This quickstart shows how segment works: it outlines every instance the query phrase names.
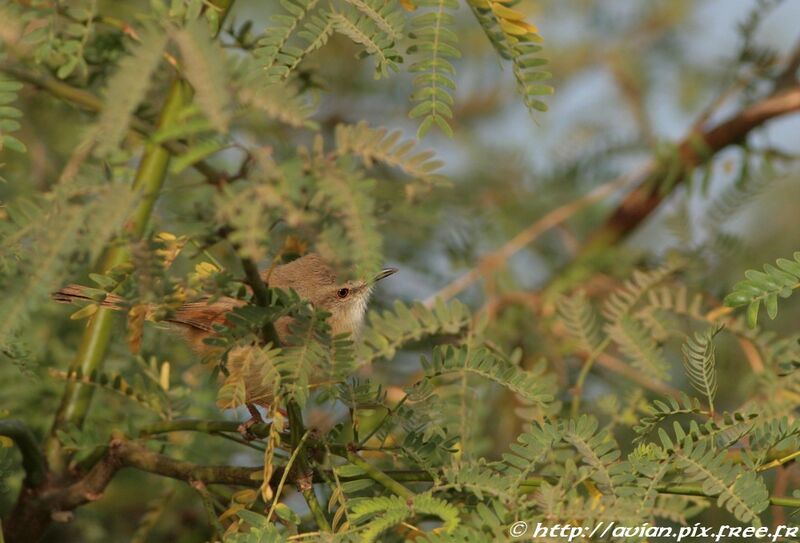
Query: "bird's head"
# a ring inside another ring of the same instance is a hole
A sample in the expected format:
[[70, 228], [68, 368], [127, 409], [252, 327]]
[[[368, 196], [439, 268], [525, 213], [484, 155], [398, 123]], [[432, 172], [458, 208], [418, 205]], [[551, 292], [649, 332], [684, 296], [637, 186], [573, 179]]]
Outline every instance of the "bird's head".
[[385, 268], [373, 277], [341, 282], [336, 273], [329, 263], [316, 253], [310, 253], [291, 262], [274, 268], [268, 278], [268, 282], [271, 286], [283, 289], [293, 289], [304, 299], [308, 300], [316, 307], [332, 314], [328, 319], [333, 335], [347, 332], [357, 334], [363, 322], [369, 298], [376, 282], [397, 272], [397, 268]]

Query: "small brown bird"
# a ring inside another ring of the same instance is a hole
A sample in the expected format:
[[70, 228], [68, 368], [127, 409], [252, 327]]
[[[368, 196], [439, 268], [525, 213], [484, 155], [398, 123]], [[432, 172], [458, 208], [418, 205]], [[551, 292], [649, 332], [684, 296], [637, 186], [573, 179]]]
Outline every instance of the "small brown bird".
[[[349, 332], [356, 336], [363, 322], [368, 301], [376, 282], [395, 273], [397, 268], [385, 268], [372, 279], [339, 282], [335, 272], [328, 262], [315, 253], [310, 253], [291, 262], [262, 271], [261, 276], [270, 286], [286, 290], [293, 289], [303, 298], [316, 307], [330, 313], [328, 320], [333, 335]], [[207, 297], [181, 305], [166, 321], [177, 326], [197, 352], [204, 355], [210, 353], [210, 347], [202, 340], [215, 334], [214, 325], [226, 324], [226, 316], [232, 309], [246, 305], [243, 300], [227, 297], [221, 297], [212, 301]], [[52, 294], [54, 301], [68, 303], [79, 300], [91, 300], [83, 286], [71, 284]], [[122, 298], [111, 293], [99, 305], [120, 311], [124, 306]], [[285, 316], [274, 323], [280, 340], [285, 337], [291, 319]]]
[[[397, 268], [384, 268], [372, 279], [339, 282], [332, 266], [316, 253], [310, 253], [291, 262], [261, 272], [261, 276], [269, 286], [285, 290], [292, 289], [314, 306], [329, 313], [328, 321], [333, 335], [345, 333], [357, 334], [363, 322], [368, 301], [376, 282], [397, 272]], [[203, 340], [215, 334], [214, 325], [226, 324], [228, 313], [235, 308], [245, 305], [245, 301], [228, 297], [222, 297], [212, 300], [206, 297], [182, 305], [165, 320], [173, 325], [187, 340], [196, 352], [205, 357], [219, 352], [217, 348], [209, 346]], [[269, 406], [273, 400], [274, 385], [263, 367], [259, 370], [251, 357], [259, 355], [260, 351], [244, 346], [233, 347], [228, 356], [228, 370], [230, 375], [240, 375], [245, 385], [244, 402], [253, 417], [240, 426], [240, 430], [248, 439], [253, 437], [248, 432], [249, 426], [262, 420], [254, 405]], [[65, 303], [81, 300], [92, 300], [83, 286], [72, 284], [52, 294], [54, 301]], [[124, 299], [110, 292], [99, 304], [103, 307], [118, 310], [125, 309]], [[283, 317], [274, 323], [280, 341], [286, 339], [291, 317]], [[220, 400], [218, 404], [223, 408], [234, 407], [230, 402]], [[319, 376], [312, 376], [311, 383], [317, 382]], [[152, 321], [152, 314], [145, 316]]]

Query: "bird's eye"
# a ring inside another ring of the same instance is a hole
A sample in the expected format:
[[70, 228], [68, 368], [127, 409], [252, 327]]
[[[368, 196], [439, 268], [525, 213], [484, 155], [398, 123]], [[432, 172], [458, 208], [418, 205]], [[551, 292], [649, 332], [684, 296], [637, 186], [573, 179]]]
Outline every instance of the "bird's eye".
[[342, 299], [346, 298], [349, 295], [350, 291], [348, 288], [342, 288], [337, 291], [337, 296]]

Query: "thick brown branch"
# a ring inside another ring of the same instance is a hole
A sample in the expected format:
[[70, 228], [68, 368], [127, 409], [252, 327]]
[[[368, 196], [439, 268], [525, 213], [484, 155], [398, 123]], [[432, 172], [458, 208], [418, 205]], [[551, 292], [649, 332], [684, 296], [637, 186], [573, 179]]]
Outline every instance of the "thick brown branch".
[[209, 484], [227, 484], [247, 486], [257, 486], [261, 483], [253, 477], [254, 473], [258, 476], [262, 471], [261, 467], [204, 466], [185, 461], [177, 460], [148, 450], [136, 443], [122, 440], [116, 447], [115, 452], [113, 442], [111, 447], [112, 451], [111, 459], [119, 459], [121, 467], [130, 467], [176, 479], [187, 481], [197, 480]]
[[[8, 541], [37, 541], [53, 518], [68, 519], [72, 510], [80, 506], [100, 499], [108, 485], [119, 470], [128, 467], [185, 481], [191, 484], [225, 484], [257, 488], [262, 485], [258, 477], [263, 471], [263, 467], [205, 466], [171, 458], [149, 450], [139, 443], [115, 438], [109, 445], [105, 454], [86, 474], [73, 483], [62, 485], [48, 481], [38, 488], [25, 488], [16, 507], [2, 527]], [[432, 474], [424, 470], [389, 470], [379, 474], [397, 482], [433, 482]], [[702, 492], [692, 487], [660, 487], [659, 492], [705, 496]], [[788, 498], [771, 498], [772, 504], [796, 507], [799, 500]], [[539, 477], [522, 482], [521, 487], [537, 488], [542, 481]], [[330, 480], [331, 473], [313, 472], [313, 482]], [[270, 482], [274, 485], [283, 475], [283, 469], [276, 469]], [[356, 480], [364, 476], [340, 477], [340, 481]]]
[[188, 482], [200, 481], [206, 484], [224, 484], [259, 487], [262, 482], [257, 478], [262, 472], [262, 467], [205, 466], [171, 458], [151, 451], [136, 442], [116, 439], [110, 443], [104, 456], [84, 475], [74, 482], [65, 484], [48, 481], [38, 487], [25, 486], [15, 508], [4, 523], [3, 529], [9, 541], [38, 541], [52, 518], [60, 517], [82, 505], [100, 499], [109, 483], [120, 469], [128, 467]]
[[[681, 182], [692, 169], [708, 161], [718, 152], [727, 146], [741, 142], [753, 130], [774, 118], [800, 111], [800, 86], [795, 86], [787, 90], [779, 92], [751, 105], [711, 129], [694, 131], [687, 136], [679, 145], [677, 151], [680, 161], [681, 174], [676, 181]], [[642, 177], [638, 187], [627, 196], [602, 227], [592, 236], [582, 252], [586, 254], [614, 243], [634, 230], [653, 212], [666, 196], [651, 181], [666, 177], [669, 166], [653, 164], [646, 175]]]

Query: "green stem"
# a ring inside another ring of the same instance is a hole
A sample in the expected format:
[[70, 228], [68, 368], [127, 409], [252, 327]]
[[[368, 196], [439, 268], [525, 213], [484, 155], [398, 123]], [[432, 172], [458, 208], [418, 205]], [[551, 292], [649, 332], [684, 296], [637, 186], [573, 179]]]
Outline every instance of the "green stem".
[[578, 416], [580, 407], [582, 393], [585, 382], [592, 367], [597, 358], [603, 353], [610, 342], [610, 338], [606, 338], [587, 358], [582, 367], [573, 390], [571, 409], [571, 415], [574, 419]]
[[214, 505], [214, 502], [212, 497], [205, 485], [202, 481], [192, 481], [190, 484], [199, 494], [203, 503], [208, 519], [208, 521], [214, 533], [215, 538], [214, 541], [222, 541], [223, 539], [225, 530], [218, 518]]
[[767, 464], [766, 464], [757, 469], [758, 472], [766, 471], [773, 468], [781, 466], [798, 458], [800, 458], [800, 451], [795, 451], [795, 452], [780, 458], [775, 459]]
[[321, 532], [330, 533], [333, 531], [331, 526], [320, 503], [319, 502], [314, 491], [313, 486], [309, 488], [304, 488], [300, 491], [308, 505], [314, 519]]
[[[297, 475], [295, 479], [299, 489], [306, 501], [319, 529], [324, 532], [332, 532], [331, 526], [315, 494], [313, 484], [313, 470], [306, 456], [301, 450], [296, 463]], [[288, 400], [287, 405], [287, 411], [290, 430], [290, 437], [293, 449], [293, 454], [301, 447], [308, 433], [304, 426], [300, 407], [295, 400]]]
[[[148, 143], [134, 179], [133, 188], [143, 194], [126, 227], [127, 233], [134, 239], [140, 238], [146, 229], [152, 211], [166, 177], [170, 154], [163, 146]], [[100, 308], [95, 314], [85, 331], [76, 357], [68, 370], [88, 375], [101, 369], [110, 340], [113, 321], [113, 311], [107, 308]], [[63, 467], [60, 448], [55, 437], [57, 431], [69, 425], [81, 426], [88, 412], [94, 388], [77, 382], [70, 382], [66, 386], [53, 426], [47, 448], [48, 458], [52, 466], [59, 470]], [[159, 120], [159, 126], [169, 126], [176, 122], [180, 112], [191, 97], [191, 91], [186, 83], [177, 79], [171, 87]], [[102, 273], [129, 261], [128, 247], [117, 240], [107, 251], [99, 269]]]
[[771, 505], [777, 506], [797, 508], [800, 508], [800, 499], [795, 498], [783, 497], [770, 497], [770, 501]]
[[[657, 491], [664, 494], [687, 495], [705, 497], [711, 499], [717, 498], [715, 496], [711, 496], [705, 493], [701, 486], [689, 485], [670, 485], [672, 486], [659, 487]], [[770, 504], [779, 506], [800, 508], [800, 498], [780, 497], [769, 497]]]
[[409, 499], [414, 497], [414, 493], [394, 479], [390, 477], [382, 471], [376, 468], [364, 460], [354, 452], [348, 452], [347, 457], [348, 461], [364, 471], [369, 477], [395, 494], [401, 497]]
[[280, 500], [280, 496], [292, 467], [293, 466], [309, 435], [309, 431], [306, 431], [293, 451], [285, 467], [278, 485], [275, 491], [272, 503], [266, 518], [268, 523], [269, 522], [274, 512], [275, 508]]
[[26, 474], [26, 486], [32, 488], [36, 487], [45, 481], [47, 470], [47, 465], [45, 459], [31, 430], [22, 421], [16, 420], [2, 420], [0, 423], [0, 435], [6, 436], [12, 439], [19, 449], [21, 453], [22, 457], [23, 468]]

